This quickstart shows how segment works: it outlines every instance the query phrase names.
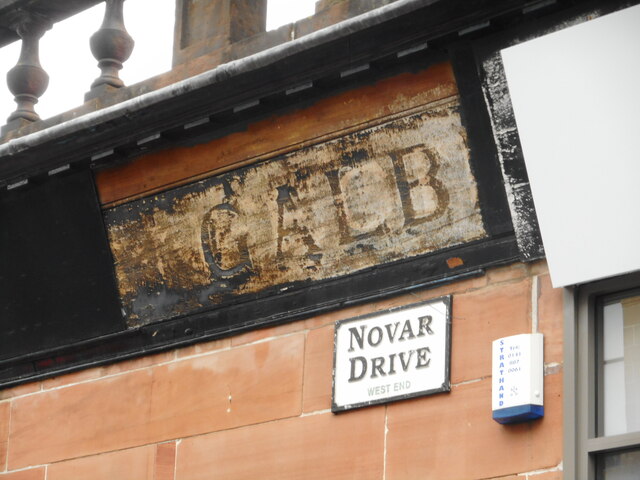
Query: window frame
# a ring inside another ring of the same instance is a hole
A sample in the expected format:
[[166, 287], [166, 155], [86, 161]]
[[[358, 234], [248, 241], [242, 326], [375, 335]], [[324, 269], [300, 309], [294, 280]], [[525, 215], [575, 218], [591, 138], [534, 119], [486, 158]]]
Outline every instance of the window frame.
[[627, 450], [640, 447], [640, 431], [610, 436], [598, 436], [598, 399], [600, 395], [596, 378], [599, 367], [597, 361], [597, 352], [598, 330], [601, 323], [602, 307], [605, 299], [622, 298], [636, 292], [640, 286], [640, 272], [573, 287], [565, 288], [565, 325], [564, 338], [565, 352], [564, 362], [565, 368], [564, 391], [564, 446], [565, 454], [564, 471], [568, 478], [578, 478], [586, 480], [595, 480], [597, 476], [597, 459], [600, 454]]

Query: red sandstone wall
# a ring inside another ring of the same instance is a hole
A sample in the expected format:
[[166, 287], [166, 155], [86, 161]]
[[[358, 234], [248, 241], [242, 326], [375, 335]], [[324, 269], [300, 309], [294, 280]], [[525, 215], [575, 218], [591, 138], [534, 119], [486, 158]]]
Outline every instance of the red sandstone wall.
[[[108, 480], [289, 479], [473, 479], [556, 480], [562, 478], [562, 291], [552, 289], [544, 262], [528, 266], [521, 264], [490, 270], [486, 276], [348, 309], [297, 322], [21, 386], [0, 392], [0, 473], [1, 480]], [[330, 411], [334, 321], [447, 294], [452, 294], [452, 391], [448, 393], [333, 415]], [[491, 419], [491, 341], [502, 336], [531, 332], [534, 324], [545, 336], [545, 418], [520, 425], [500, 425]]]

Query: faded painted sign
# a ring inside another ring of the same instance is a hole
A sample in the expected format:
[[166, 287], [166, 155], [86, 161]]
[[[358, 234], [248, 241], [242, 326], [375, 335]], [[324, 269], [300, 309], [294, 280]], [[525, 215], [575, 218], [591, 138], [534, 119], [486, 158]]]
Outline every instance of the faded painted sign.
[[241, 295], [342, 276], [380, 264], [425, 254], [486, 236], [477, 200], [476, 184], [469, 167], [469, 154], [456, 100], [426, 110], [282, 156], [111, 209], [106, 217], [122, 302], [131, 327], [211, 307]]

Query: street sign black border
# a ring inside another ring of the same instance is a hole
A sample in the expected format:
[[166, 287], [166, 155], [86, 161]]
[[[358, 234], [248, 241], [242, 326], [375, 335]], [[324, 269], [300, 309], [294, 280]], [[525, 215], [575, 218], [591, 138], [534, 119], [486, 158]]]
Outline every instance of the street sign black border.
[[[334, 345], [332, 375], [332, 388], [331, 411], [336, 413], [383, 404], [440, 393], [451, 392], [451, 364], [452, 298], [451, 294], [419, 302], [404, 305], [341, 320], [336, 321], [334, 325]], [[340, 406], [335, 403], [336, 384], [335, 381], [336, 373], [338, 329], [343, 325], [351, 322], [360, 321], [421, 306], [433, 304], [439, 302], [443, 302], [446, 308], [445, 321], [446, 325], [445, 334], [445, 382], [438, 388], [405, 394], [369, 401]]]

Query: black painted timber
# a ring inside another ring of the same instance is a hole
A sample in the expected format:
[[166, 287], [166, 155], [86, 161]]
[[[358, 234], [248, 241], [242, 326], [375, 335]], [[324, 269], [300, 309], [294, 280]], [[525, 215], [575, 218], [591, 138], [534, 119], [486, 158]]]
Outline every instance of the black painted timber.
[[124, 329], [125, 325], [121, 312], [113, 269], [113, 261], [109, 248], [91, 172], [86, 168], [84, 171], [67, 171], [37, 183], [33, 181], [27, 185], [0, 193], [0, 360], [74, 343]]
[[468, 137], [468, 144], [471, 151], [471, 166], [478, 185], [479, 202], [482, 212], [486, 231], [491, 236], [501, 235], [513, 231], [513, 226], [504, 186], [501, 180], [502, 176], [489, 116], [486, 108], [479, 71], [478, 64], [471, 44], [466, 42], [461, 44], [455, 44], [450, 47], [450, 56], [461, 100], [461, 118]]
[[[12, 359], [0, 360], [0, 388], [71, 372], [83, 368], [105, 364], [150, 353], [188, 345], [201, 341], [217, 339], [250, 330], [301, 319], [333, 310], [415, 290], [433, 287], [484, 274], [484, 269], [516, 261], [519, 256], [517, 245], [512, 235], [503, 238], [482, 241], [430, 255], [376, 267], [353, 275], [327, 281], [295, 286], [289, 291], [269, 295], [265, 293], [244, 296], [240, 302], [202, 313], [180, 317], [130, 330], [125, 330], [54, 348], [32, 352]], [[452, 257], [462, 259], [463, 265], [450, 269], [446, 260]]]

